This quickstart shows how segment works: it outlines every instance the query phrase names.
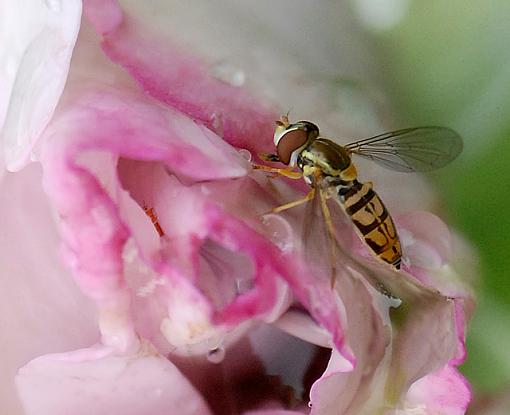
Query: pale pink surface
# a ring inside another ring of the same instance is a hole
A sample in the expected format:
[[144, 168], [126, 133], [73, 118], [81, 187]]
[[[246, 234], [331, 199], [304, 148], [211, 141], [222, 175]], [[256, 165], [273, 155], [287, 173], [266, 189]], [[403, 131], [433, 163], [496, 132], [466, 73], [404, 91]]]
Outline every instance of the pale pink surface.
[[[293, 230], [301, 228], [302, 211], [269, 218], [269, 227], [259, 216], [272, 207], [298, 197], [300, 193], [284, 183], [250, 171], [248, 163], [228, 143], [254, 151], [268, 150], [275, 114], [243, 90], [215, 80], [197, 58], [154, 38], [141, 36], [140, 27], [121, 17], [113, 2], [107, 3], [108, 14], [102, 14], [103, 3], [87, 2], [86, 12], [100, 32], [106, 32], [102, 47], [115, 62], [120, 63], [153, 98], [116, 79], [108, 85], [94, 81], [84, 84], [70, 83], [65, 99], [45, 135], [42, 152], [45, 186], [60, 217], [64, 257], [82, 291], [97, 303], [102, 341], [113, 356], [95, 355], [95, 349], [35, 360], [20, 371], [18, 379], [27, 413], [54, 413], [60, 386], [75, 374], [94, 368], [105, 375], [99, 383], [73, 382], [70, 391], [107, 395], [115, 386], [111, 362], [124, 368], [116, 399], [95, 401], [88, 411], [125, 410], [123, 399], [138, 398], [139, 407], [128, 406], [136, 414], [152, 409], [159, 411], [183, 399], [202, 413], [206, 413], [200, 393], [212, 400], [206, 377], [199, 372], [207, 352], [226, 347], [226, 360], [238, 360], [221, 376], [226, 385], [235, 385], [237, 373], [257, 366], [257, 358], [240, 345], [256, 320], [275, 324], [305, 340], [310, 326], [319, 323], [308, 342], [334, 347], [329, 366], [311, 390], [312, 413], [328, 415], [343, 409], [357, 415], [420, 398], [419, 391], [428, 388], [426, 377], [410, 397], [406, 392], [413, 382], [445, 366], [456, 354], [464, 332], [455, 326], [455, 303], [432, 289], [427, 289], [406, 273], [395, 273], [370, 262], [361, 266], [360, 273], [347, 272], [346, 266], [359, 267], [347, 257], [340, 263], [336, 291], [329, 287], [327, 252], [319, 253], [314, 264], [306, 262]], [[445, 228], [431, 216], [429, 230], [410, 226], [410, 233], [422, 244], [414, 263], [421, 263], [420, 251], [441, 263], [449, 243], [435, 245], [432, 228], [443, 236]], [[180, 374], [170, 361], [145, 357], [139, 335], [151, 341], [159, 352], [184, 369], [188, 364], [195, 367]], [[153, 208], [166, 235], [160, 238], [142, 209], [144, 205]], [[299, 300], [303, 326], [284, 313], [294, 299]], [[161, 402], [150, 395], [152, 382], [175, 385], [163, 391]], [[267, 414], [294, 413], [277, 409], [282, 403], [268, 398]], [[466, 400], [444, 401], [450, 411], [462, 410]], [[458, 391], [464, 379], [452, 375], [447, 380]], [[401, 298], [403, 305], [379, 292], [383, 287]], [[51, 375], [52, 380], [40, 395], [41, 376]], [[76, 397], [62, 404], [77, 402], [73, 414], [82, 409]], [[132, 365], [143, 373], [138, 377], [131, 374]], [[208, 374], [223, 371], [208, 367]], [[271, 346], [271, 336], [261, 338]], [[91, 67], [90, 79], [98, 78]], [[132, 387], [139, 391], [126, 396]]]
[[411, 386], [406, 398], [406, 405], [411, 408], [426, 408], [427, 414], [463, 415], [467, 409], [469, 403], [471, 399], [471, 391], [469, 385], [466, 380], [454, 367], [448, 365], [443, 368], [430, 374], [419, 380]]
[[85, 347], [97, 341], [99, 334], [93, 304], [78, 289], [72, 280], [70, 273], [62, 264], [58, 256], [59, 239], [57, 225], [41, 182], [42, 171], [39, 165], [34, 164], [15, 174], [6, 173], [0, 181], [0, 245], [0, 264], [1, 268], [0, 289], [3, 295], [0, 305], [0, 329], [2, 333], [2, 358], [0, 362], [0, 412], [4, 414], [17, 414], [21, 411], [14, 386], [14, 377], [18, 369], [29, 360], [41, 354], [59, 352]]
[[[34, 360], [21, 369], [17, 378], [18, 391], [25, 404], [25, 409], [29, 414], [68, 415], [103, 414], [107, 413], [131, 415], [143, 414], [176, 413], [184, 415], [210, 415], [211, 413], [198, 393], [169, 360], [159, 355], [149, 345], [145, 345], [134, 355], [125, 355], [117, 356], [107, 349], [102, 347], [58, 355], [47, 355]], [[54, 394], [58, 389], [59, 395]]]

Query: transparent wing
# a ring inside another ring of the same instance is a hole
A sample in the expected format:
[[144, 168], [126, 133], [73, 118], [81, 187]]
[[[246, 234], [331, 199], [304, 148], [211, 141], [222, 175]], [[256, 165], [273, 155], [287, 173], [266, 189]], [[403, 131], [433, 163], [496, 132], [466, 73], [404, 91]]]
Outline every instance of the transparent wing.
[[322, 183], [316, 183], [314, 198], [305, 205], [301, 238], [302, 243], [301, 250], [306, 262], [314, 268], [326, 270], [325, 276], [329, 278], [332, 283], [339, 278], [348, 276], [356, 278], [361, 277], [383, 295], [393, 298], [401, 296], [406, 297], [402, 293], [402, 287], [406, 286], [404, 291], [414, 290], [413, 296], [422, 296], [421, 289], [414, 287], [412, 279], [402, 278], [402, 271], [396, 271], [386, 264], [382, 264], [374, 258], [358, 256], [352, 250], [352, 238], [357, 236], [352, 231], [352, 224], [334, 199], [325, 200], [326, 189]]
[[459, 155], [463, 147], [462, 138], [454, 131], [448, 128], [431, 126], [427, 127], [409, 128], [386, 133], [369, 138], [350, 143], [344, 147], [353, 153], [377, 163], [389, 169], [401, 172], [428, 172], [445, 166]]
[[322, 183], [316, 183], [314, 187], [315, 191], [313, 199], [307, 203], [304, 213], [302, 233], [301, 235], [302, 247], [302, 253], [307, 263], [328, 271], [327, 275], [332, 285], [337, 277], [342, 268], [345, 273], [346, 269], [340, 265], [345, 263], [344, 258], [351, 255], [348, 252], [352, 243], [352, 233], [350, 230], [352, 225], [338, 205], [331, 199], [327, 200], [327, 190]]

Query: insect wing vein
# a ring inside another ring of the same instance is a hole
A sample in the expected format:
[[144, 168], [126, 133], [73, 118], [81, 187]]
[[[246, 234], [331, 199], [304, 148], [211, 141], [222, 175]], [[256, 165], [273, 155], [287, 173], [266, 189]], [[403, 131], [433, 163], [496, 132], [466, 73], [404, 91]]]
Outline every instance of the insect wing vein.
[[412, 172], [416, 171], [423, 172], [430, 171], [444, 166], [456, 158], [462, 149], [462, 139], [455, 131], [444, 127], [419, 127], [393, 131], [347, 144], [345, 147], [353, 153], [373, 161], [389, 169], [404, 172]]

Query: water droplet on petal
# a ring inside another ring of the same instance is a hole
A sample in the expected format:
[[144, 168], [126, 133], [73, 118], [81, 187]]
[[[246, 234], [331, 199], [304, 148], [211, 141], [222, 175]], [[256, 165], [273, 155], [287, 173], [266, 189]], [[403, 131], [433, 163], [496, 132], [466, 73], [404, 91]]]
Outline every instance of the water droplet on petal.
[[235, 87], [240, 87], [245, 83], [246, 77], [244, 72], [240, 69], [224, 61], [220, 62], [213, 66], [211, 71], [213, 76], [217, 79], [225, 83]]
[[271, 239], [282, 251], [286, 252], [292, 250], [294, 245], [293, 240], [293, 231], [289, 223], [284, 219], [280, 216], [275, 214], [268, 214], [264, 216], [262, 222], [265, 225]]
[[225, 353], [225, 348], [220, 346], [220, 347], [215, 348], [210, 350], [207, 354], [207, 360], [212, 363], [217, 364], [221, 363], [224, 360], [226, 352]]
[[245, 149], [239, 149], [238, 151], [241, 156], [249, 162], [252, 160], [252, 155], [250, 151]]
[[312, 402], [310, 401], [309, 400], [308, 405], [311, 409], [312, 407]]
[[200, 187], [200, 189], [201, 193], [205, 195], [209, 195], [211, 192], [211, 190], [208, 185], [204, 184], [203, 183]]

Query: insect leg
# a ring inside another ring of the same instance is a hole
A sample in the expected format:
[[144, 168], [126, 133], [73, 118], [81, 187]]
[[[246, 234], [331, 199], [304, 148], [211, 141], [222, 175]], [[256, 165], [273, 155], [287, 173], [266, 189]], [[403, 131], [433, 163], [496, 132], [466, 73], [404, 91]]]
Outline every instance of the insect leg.
[[293, 170], [287, 168], [283, 169], [277, 168], [273, 168], [268, 166], [255, 164], [252, 164], [252, 168], [255, 170], [259, 170], [271, 173], [275, 173], [292, 179], [300, 179], [302, 178], [302, 174], [301, 172], [291, 171]]
[[313, 199], [315, 194], [315, 188], [312, 188], [308, 194], [303, 198], [274, 208], [269, 212], [272, 213], [279, 213], [285, 210], [287, 210], [305, 203]]
[[330, 248], [331, 270], [331, 274], [330, 278], [331, 288], [334, 288], [336, 279], [335, 280], [336, 272], [336, 259], [337, 255], [336, 248], [336, 241], [333, 224], [330, 211], [327, 204], [328, 195], [323, 191], [319, 189], [320, 195], [320, 199], [321, 207], [327, 229], [328, 237]]

